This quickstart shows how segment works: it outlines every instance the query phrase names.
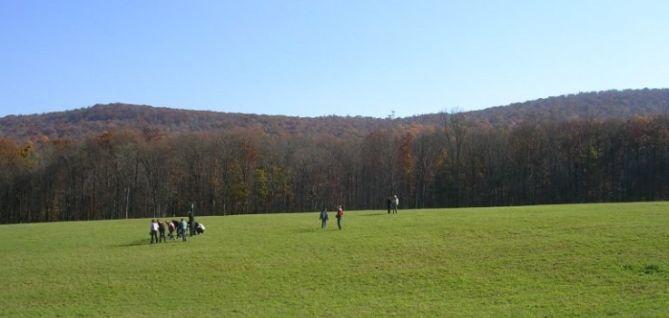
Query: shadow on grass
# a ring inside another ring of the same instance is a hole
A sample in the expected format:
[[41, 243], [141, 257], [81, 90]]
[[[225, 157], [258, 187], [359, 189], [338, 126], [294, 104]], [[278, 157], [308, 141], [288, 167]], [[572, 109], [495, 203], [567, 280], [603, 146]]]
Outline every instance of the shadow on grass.
[[149, 239], [140, 239], [129, 242], [126, 242], [119, 244], [112, 245], [115, 247], [129, 247], [146, 245], [150, 245], [150, 243]]
[[[124, 242], [119, 244], [110, 245], [113, 247], [129, 247], [142, 246], [155, 245], [150, 243], [150, 239], [146, 238], [148, 239], [137, 239], [133, 241], [128, 242]], [[167, 238], [167, 240], [163, 242], [159, 243], [156, 243], [156, 245], [173, 244], [181, 244], [192, 240], [199, 235], [195, 236], [187, 236], [187, 241], [181, 241], [183, 240], [179, 238], [171, 239]]]
[[290, 229], [289, 233], [311, 233], [324, 232], [320, 227], [320, 223], [319, 226], [315, 227], [304, 227], [294, 228]]
[[392, 215], [385, 212], [379, 212], [377, 213], [368, 213], [357, 215], [356, 216], [377, 216]]

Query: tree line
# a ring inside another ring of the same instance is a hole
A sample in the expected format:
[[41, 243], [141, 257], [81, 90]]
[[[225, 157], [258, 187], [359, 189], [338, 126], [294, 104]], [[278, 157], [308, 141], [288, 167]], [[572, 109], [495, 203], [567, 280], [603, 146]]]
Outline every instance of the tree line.
[[152, 217], [166, 217], [185, 214], [193, 202], [196, 215], [217, 215], [278, 212], [314, 211], [323, 207], [332, 208], [341, 203], [348, 210], [384, 208], [386, 197], [399, 193], [402, 208], [486, 206], [613, 201], [659, 200], [669, 198], [669, 120], [666, 116], [638, 117], [627, 120], [581, 120], [547, 123], [525, 123], [511, 127], [499, 127], [468, 121], [466, 116], [445, 115], [440, 126], [401, 125], [378, 128], [363, 136], [305, 135], [276, 135], [254, 128], [222, 132], [172, 134], [155, 129], [131, 130], [114, 130], [82, 139], [55, 139], [26, 142], [5, 138], [0, 140], [0, 223]]

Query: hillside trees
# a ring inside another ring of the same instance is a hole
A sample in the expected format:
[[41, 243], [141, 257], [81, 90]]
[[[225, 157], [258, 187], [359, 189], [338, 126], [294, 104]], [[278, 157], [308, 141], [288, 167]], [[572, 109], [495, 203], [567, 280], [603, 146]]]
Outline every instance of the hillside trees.
[[[169, 134], [210, 133], [229, 133], [239, 129], [244, 130], [256, 129], [273, 136], [312, 136], [323, 134], [343, 139], [360, 139], [378, 130], [391, 129], [398, 125], [442, 126], [446, 113], [428, 114], [404, 118], [385, 118], [328, 116], [313, 118], [193, 111], [117, 103], [113, 103], [68, 111], [34, 115], [8, 116], [0, 118], [0, 137], [8, 138], [22, 142], [44, 139], [82, 139], [112, 131], [141, 131], [147, 127], [152, 127]], [[592, 92], [552, 97], [464, 113], [460, 115], [476, 125], [485, 125], [497, 128], [513, 127], [525, 123], [545, 124], [577, 120], [629, 120], [635, 116], [648, 117], [669, 115], [669, 89], [643, 89], [633, 90]]]
[[254, 127], [218, 133], [196, 133], [176, 134], [149, 128], [141, 130], [112, 130], [80, 140], [44, 138], [31, 142], [0, 138], [0, 219], [3, 223], [18, 222], [103, 219], [131, 217], [172, 217], [186, 214], [192, 202], [198, 215], [306, 211], [312, 211], [342, 204], [348, 209], [383, 209], [387, 195], [399, 194], [403, 207], [447, 207], [579, 202], [657, 200], [669, 198], [669, 120], [665, 117], [639, 117], [626, 120], [577, 120], [565, 122], [527, 123], [501, 128], [468, 120], [466, 116], [450, 115], [440, 127], [398, 123], [391, 127], [381, 127], [361, 136], [321, 134], [305, 135], [276, 135]]

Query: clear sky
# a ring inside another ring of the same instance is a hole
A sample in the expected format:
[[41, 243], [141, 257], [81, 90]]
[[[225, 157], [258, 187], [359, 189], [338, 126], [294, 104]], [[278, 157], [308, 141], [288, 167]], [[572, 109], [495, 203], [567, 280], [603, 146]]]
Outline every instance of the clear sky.
[[669, 0], [646, 1], [507, 1], [359, 1], [288, 1], [165, 1], [104, 0], [58, 1], [0, 0], [0, 115], [36, 113], [77, 108], [99, 103], [120, 102], [220, 111], [311, 116], [331, 114], [385, 116], [393, 110], [400, 116], [451, 110], [471, 110], [549, 96], [595, 90], [669, 87]]

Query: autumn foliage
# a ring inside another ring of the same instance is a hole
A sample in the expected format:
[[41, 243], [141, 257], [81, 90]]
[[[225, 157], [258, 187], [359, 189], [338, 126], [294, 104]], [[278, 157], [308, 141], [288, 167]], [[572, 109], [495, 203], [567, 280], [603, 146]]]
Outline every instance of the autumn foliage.
[[[299, 118], [233, 114], [227, 129], [215, 129], [218, 113], [203, 113], [214, 118], [207, 122], [198, 112], [168, 110], [191, 118], [163, 116], [158, 120], [136, 120], [134, 113], [153, 112], [157, 109], [117, 105], [46, 115], [72, 121], [72, 126], [33, 128], [31, 122], [51, 122], [55, 120], [37, 116], [10, 127], [24, 127], [14, 134], [3, 133], [0, 143], [0, 222], [20, 222], [104, 219], [132, 217], [163, 217], [182, 214], [195, 202], [196, 214], [217, 215], [243, 213], [310, 211], [342, 204], [349, 210], [383, 208], [387, 195], [399, 193], [402, 208], [508, 205], [550, 203], [651, 200], [668, 199], [669, 192], [669, 119], [662, 114], [621, 118], [576, 118], [560, 120], [521, 120], [511, 124], [493, 125], [469, 113], [432, 115], [439, 119], [377, 119], [345, 117]], [[193, 125], [193, 117], [196, 123], [210, 128], [176, 128], [187, 122]], [[17, 121], [22, 117], [5, 117], [0, 122]], [[84, 113], [86, 120], [75, 119]], [[105, 110], [94, 116], [95, 109]]]

